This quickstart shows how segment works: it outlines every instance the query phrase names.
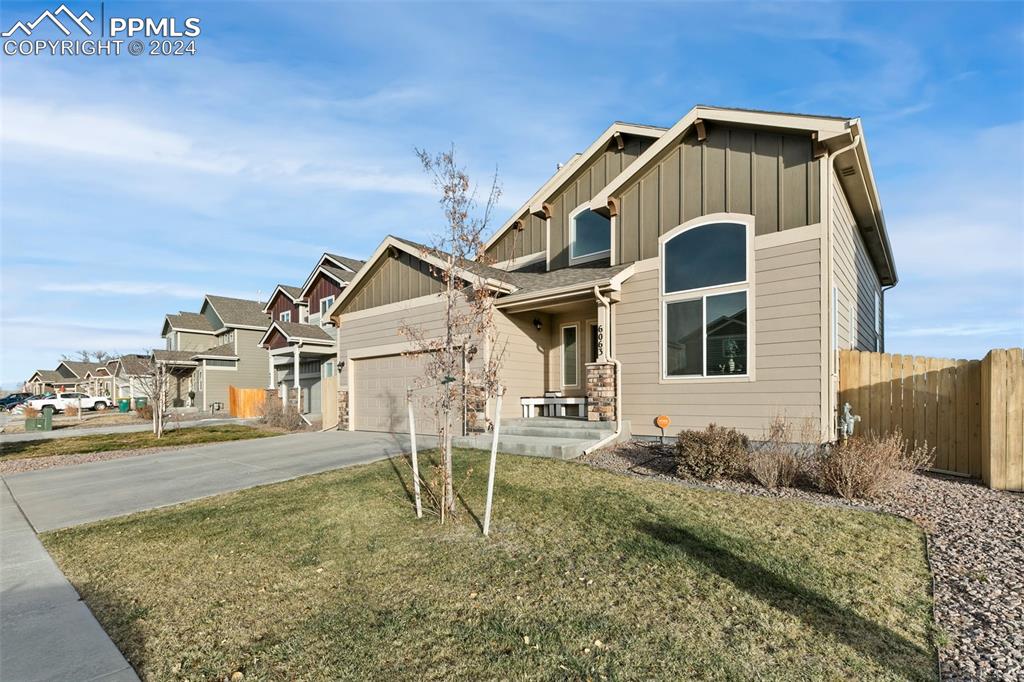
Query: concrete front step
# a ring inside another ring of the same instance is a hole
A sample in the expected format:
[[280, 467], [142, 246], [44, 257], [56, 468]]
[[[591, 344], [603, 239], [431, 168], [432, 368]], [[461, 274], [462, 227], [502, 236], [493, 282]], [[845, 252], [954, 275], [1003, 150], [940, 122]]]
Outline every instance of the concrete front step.
[[613, 433], [614, 429], [597, 427], [585, 428], [566, 428], [554, 425], [532, 425], [526, 422], [505, 425], [504, 422], [501, 426], [501, 435], [532, 436], [555, 438], [581, 439], [600, 440]]
[[[599, 439], [556, 438], [545, 436], [517, 435], [508, 435], [502, 432], [499, 437], [498, 450], [506, 453], [531, 456], [546, 457], [565, 460], [573, 459], [582, 455], [585, 449], [595, 444]], [[492, 434], [480, 434], [479, 435], [455, 438], [453, 442], [456, 447], [473, 448], [489, 450], [492, 443]]]

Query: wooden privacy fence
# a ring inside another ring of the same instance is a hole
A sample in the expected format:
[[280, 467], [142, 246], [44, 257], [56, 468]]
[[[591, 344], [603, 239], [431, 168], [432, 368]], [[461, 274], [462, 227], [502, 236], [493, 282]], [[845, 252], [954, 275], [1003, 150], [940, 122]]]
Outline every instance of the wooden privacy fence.
[[853, 412], [861, 417], [857, 432], [885, 434], [900, 429], [910, 443], [925, 443], [936, 449], [933, 469], [983, 479], [991, 488], [1024, 490], [1024, 357], [1021, 349], [991, 350], [983, 360], [955, 360], [861, 351], [841, 351], [839, 405], [849, 402]]
[[267, 393], [265, 389], [239, 388], [229, 386], [228, 404], [230, 414], [235, 417], [247, 418], [262, 416]]

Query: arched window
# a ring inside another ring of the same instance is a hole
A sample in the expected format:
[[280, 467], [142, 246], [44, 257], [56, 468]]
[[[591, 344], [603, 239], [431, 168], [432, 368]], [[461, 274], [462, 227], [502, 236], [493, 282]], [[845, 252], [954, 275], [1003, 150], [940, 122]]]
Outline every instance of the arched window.
[[569, 216], [570, 228], [570, 263], [577, 263], [600, 259], [609, 255], [610, 251], [611, 228], [609, 219], [593, 211], [585, 204], [574, 210]]
[[662, 361], [663, 379], [749, 375], [748, 339], [749, 257], [748, 245], [750, 225], [741, 222], [713, 221], [678, 227], [661, 237], [662, 308], [663, 330]]

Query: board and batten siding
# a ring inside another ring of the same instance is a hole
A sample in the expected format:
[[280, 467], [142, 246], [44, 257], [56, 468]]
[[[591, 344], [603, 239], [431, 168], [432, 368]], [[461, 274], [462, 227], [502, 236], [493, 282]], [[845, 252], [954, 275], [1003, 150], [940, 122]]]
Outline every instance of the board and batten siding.
[[[310, 288], [310, 292], [308, 298], [308, 324], [320, 324], [320, 303], [321, 299], [331, 296], [337, 297], [343, 289], [335, 280], [321, 272], [317, 276]], [[298, 320], [293, 318], [293, 322]]]
[[843, 190], [838, 182], [832, 182], [831, 227], [833, 238], [833, 273], [834, 285], [838, 290], [837, 332], [839, 349], [876, 351], [875, 306], [875, 297], [880, 294], [880, 282]]
[[507, 229], [503, 235], [486, 250], [485, 254], [489, 261], [497, 263], [507, 261], [540, 252], [544, 252], [546, 248], [546, 222], [544, 218], [529, 213], [522, 220], [522, 229], [514, 227]]
[[658, 237], [683, 223], [700, 216], [720, 212], [754, 214], [756, 235], [761, 235], [818, 223], [820, 219], [819, 160], [814, 158], [811, 136], [724, 126], [708, 123], [706, 141], [699, 142], [694, 131], [687, 133], [676, 146], [665, 151], [655, 165], [618, 192], [620, 204], [613, 237], [614, 263], [629, 263], [658, 256]]
[[356, 312], [441, 292], [444, 287], [437, 277], [431, 274], [430, 266], [425, 262], [403, 251], [398, 251], [397, 256], [382, 258], [364, 278], [357, 284], [357, 288], [344, 303], [341, 313]]
[[789, 419], [797, 434], [804, 420], [811, 419], [816, 430], [819, 426], [821, 406], [821, 346], [820, 239], [816, 237], [775, 246], [763, 246], [755, 237], [754, 276], [751, 294], [754, 308], [753, 353], [754, 381], [695, 380], [683, 383], [661, 382], [659, 268], [641, 270], [623, 284], [622, 301], [614, 306], [616, 356], [622, 364], [622, 390], [623, 418], [630, 422], [633, 435], [656, 436], [661, 433], [652, 421], [659, 415], [668, 415], [672, 422], [665, 434], [674, 435], [685, 429], [702, 429], [711, 423], [739, 429], [751, 438], [761, 439], [765, 428], [776, 415]]
[[[208, 407], [211, 402], [222, 402], [226, 411], [228, 398], [228, 386], [240, 388], [265, 388], [268, 383], [268, 351], [257, 345], [265, 332], [253, 330], [235, 329], [235, 351], [239, 359], [235, 364], [235, 369], [216, 367], [206, 367], [205, 400]], [[196, 371], [202, 371], [202, 365]]]
[[271, 318], [276, 321], [281, 319], [281, 313], [286, 312], [291, 312], [291, 322], [300, 322], [299, 307], [287, 296], [283, 293], [279, 291], [276, 295], [269, 309]]
[[651, 138], [636, 136], [624, 136], [624, 148], [620, 150], [615, 142], [611, 141], [605, 151], [570, 177], [569, 182], [548, 202], [551, 207], [549, 256], [551, 269], [569, 267], [569, 253], [570, 229], [568, 217], [578, 206], [587, 202], [609, 182], [634, 161], [655, 141]]

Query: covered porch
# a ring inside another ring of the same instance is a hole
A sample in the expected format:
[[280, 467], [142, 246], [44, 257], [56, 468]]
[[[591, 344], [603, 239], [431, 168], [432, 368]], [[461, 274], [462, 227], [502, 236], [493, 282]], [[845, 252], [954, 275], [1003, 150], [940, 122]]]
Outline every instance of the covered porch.
[[[181, 351], [155, 350], [154, 355], [154, 361], [158, 367], [163, 368], [167, 373], [170, 404], [173, 409], [191, 408], [202, 404], [202, 373], [195, 370], [200, 366], [198, 361], [190, 359], [195, 353], [191, 351]], [[143, 397], [136, 392], [132, 397]]]
[[300, 413], [312, 419], [321, 416], [324, 404], [323, 391], [323, 380], [334, 376], [336, 354], [332, 344], [295, 344], [269, 351], [269, 372], [268, 389], [275, 390], [285, 406], [291, 405], [297, 408]]
[[[508, 329], [527, 335], [534, 348], [510, 343], [505, 354], [506, 402], [514, 404], [515, 416], [526, 419], [547, 418], [609, 422], [615, 420], [615, 374], [609, 330], [613, 307], [619, 296], [607, 279], [603, 282], [585, 282], [559, 290], [515, 295], [497, 299], [496, 306]], [[512, 416], [511, 408], [503, 408], [504, 417]]]

